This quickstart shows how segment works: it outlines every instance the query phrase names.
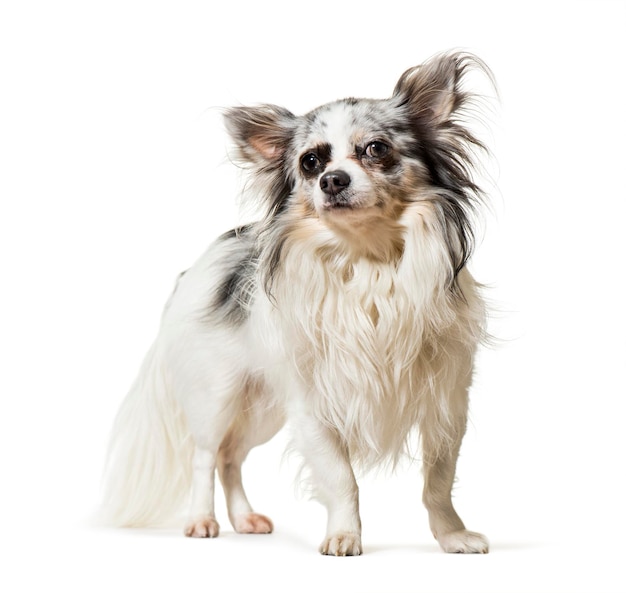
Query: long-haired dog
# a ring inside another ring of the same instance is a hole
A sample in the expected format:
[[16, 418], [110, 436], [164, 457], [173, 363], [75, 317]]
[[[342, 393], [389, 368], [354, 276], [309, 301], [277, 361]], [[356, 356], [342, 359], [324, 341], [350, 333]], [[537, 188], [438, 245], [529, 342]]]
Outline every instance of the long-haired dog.
[[484, 535], [467, 530], [452, 505], [451, 492], [460, 445], [465, 431], [475, 351], [485, 335], [485, 305], [466, 266], [473, 249], [473, 217], [483, 195], [475, 179], [476, 150], [485, 148], [467, 124], [476, 97], [466, 90], [468, 71], [490, 72], [479, 59], [465, 53], [447, 53], [403, 73], [388, 100], [346, 99], [326, 104], [301, 117], [274, 105], [230, 108], [224, 118], [240, 159], [251, 169], [250, 192], [263, 209], [261, 220], [221, 235], [193, 267], [181, 275], [164, 311], [160, 332], [118, 414], [112, 436], [105, 501], [114, 523], [129, 526], [151, 525], [171, 516], [190, 495], [186, 536], [216, 537], [220, 529], [214, 513], [214, 481], [217, 468], [225, 493], [230, 521], [238, 533], [269, 533], [274, 528], [269, 518], [254, 511], [243, 489], [241, 466], [251, 448], [269, 440], [288, 419], [293, 431], [293, 446], [301, 455], [316, 497], [328, 508], [327, 532], [319, 551], [329, 555], [359, 555], [362, 550], [358, 490], [353, 469], [396, 462], [406, 450], [410, 435], [418, 428], [424, 475], [423, 499], [434, 536], [446, 552], [486, 553], [489, 547]]

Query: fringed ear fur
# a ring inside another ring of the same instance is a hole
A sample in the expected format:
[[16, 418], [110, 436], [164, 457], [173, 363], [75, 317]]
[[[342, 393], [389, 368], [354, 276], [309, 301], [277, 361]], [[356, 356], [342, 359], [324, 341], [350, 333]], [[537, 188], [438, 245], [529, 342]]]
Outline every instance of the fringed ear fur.
[[281, 160], [288, 146], [294, 123], [296, 118], [290, 111], [275, 105], [266, 104], [255, 107], [235, 107], [226, 110], [224, 117], [227, 130], [237, 147], [240, 159], [250, 163], [263, 166], [274, 164]]
[[461, 90], [461, 83], [468, 70], [475, 69], [482, 71], [493, 84], [493, 78], [488, 68], [481, 60], [467, 53], [456, 52], [437, 55], [421, 65], [411, 68], [404, 72], [398, 81], [392, 96], [398, 100], [400, 105], [407, 106], [413, 116], [428, 120], [435, 125], [440, 125], [450, 120], [454, 113], [466, 102], [468, 95]]

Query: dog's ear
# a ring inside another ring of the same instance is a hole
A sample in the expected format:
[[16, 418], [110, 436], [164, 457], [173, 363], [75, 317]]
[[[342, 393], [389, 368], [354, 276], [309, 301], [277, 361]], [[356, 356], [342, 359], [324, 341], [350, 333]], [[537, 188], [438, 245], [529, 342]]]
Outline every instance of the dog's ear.
[[447, 122], [451, 117], [463, 104], [468, 96], [461, 90], [461, 82], [468, 69], [477, 65], [482, 71], [485, 67], [479, 60], [468, 54], [460, 53], [450, 53], [437, 56], [421, 65], [411, 68], [404, 72], [397, 83], [392, 96], [399, 104], [408, 108], [411, 115], [421, 120], [425, 120], [432, 124], [437, 125]]
[[251, 163], [265, 165], [277, 163], [281, 160], [287, 149], [294, 130], [296, 117], [283, 107], [267, 104], [254, 107], [236, 107], [226, 110], [224, 117], [227, 130], [237, 147], [240, 158]]

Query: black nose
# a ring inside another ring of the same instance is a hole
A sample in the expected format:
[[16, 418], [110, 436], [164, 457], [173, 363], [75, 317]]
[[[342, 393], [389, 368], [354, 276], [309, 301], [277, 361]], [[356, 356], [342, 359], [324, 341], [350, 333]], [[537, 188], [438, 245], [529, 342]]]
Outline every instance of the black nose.
[[323, 192], [331, 196], [335, 196], [350, 185], [351, 179], [349, 175], [344, 171], [340, 170], [331, 171], [323, 175], [320, 180], [320, 186]]

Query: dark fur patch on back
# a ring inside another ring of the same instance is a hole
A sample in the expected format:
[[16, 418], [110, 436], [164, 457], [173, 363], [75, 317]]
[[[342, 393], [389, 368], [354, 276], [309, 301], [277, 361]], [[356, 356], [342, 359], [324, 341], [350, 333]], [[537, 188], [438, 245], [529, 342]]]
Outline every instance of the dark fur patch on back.
[[230, 324], [239, 325], [247, 319], [249, 306], [253, 296], [256, 279], [256, 273], [259, 255], [255, 240], [254, 225], [245, 225], [222, 234], [218, 241], [237, 241], [236, 256], [231, 259], [222, 280], [216, 289], [209, 313], [211, 317], [218, 316]]
[[254, 228], [254, 224], [247, 224], [235, 228], [228, 231], [219, 236], [217, 242], [230, 240], [239, 237], [249, 234], [252, 229]]

